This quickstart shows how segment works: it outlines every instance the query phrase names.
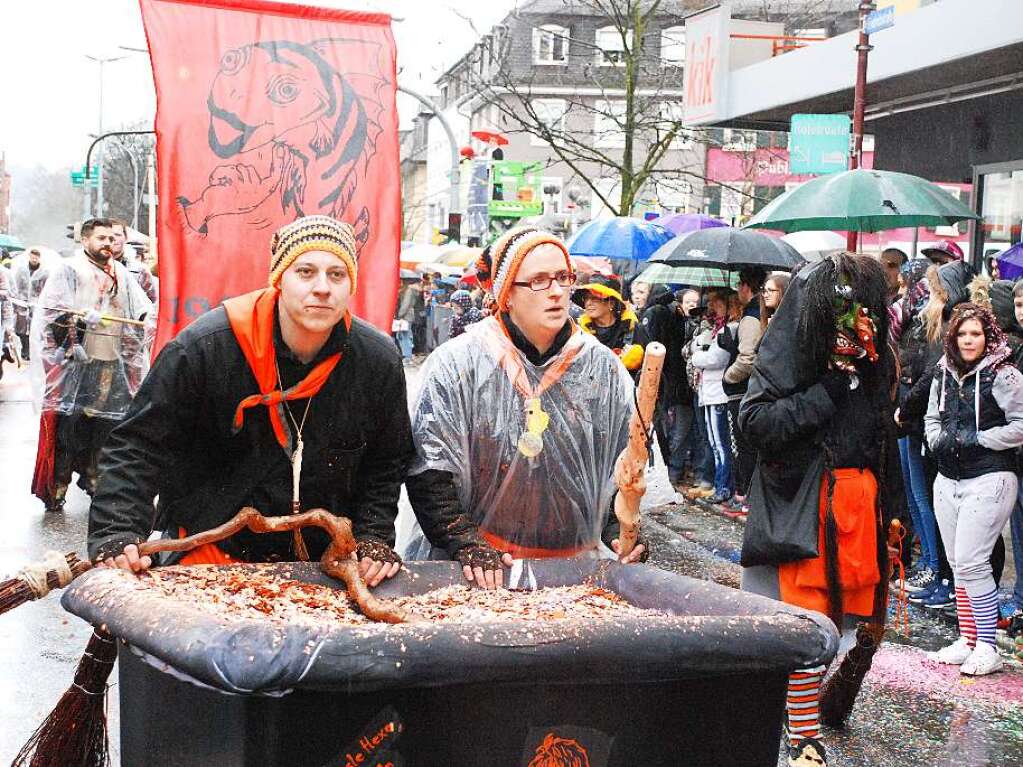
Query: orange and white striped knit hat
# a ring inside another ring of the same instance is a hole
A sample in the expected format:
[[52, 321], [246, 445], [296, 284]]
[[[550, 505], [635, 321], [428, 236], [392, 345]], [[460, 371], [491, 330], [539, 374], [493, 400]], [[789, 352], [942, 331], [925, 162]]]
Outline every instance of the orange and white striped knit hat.
[[562, 251], [565, 257], [566, 267], [569, 271], [574, 271], [566, 246], [559, 238], [548, 232], [531, 227], [519, 227], [510, 230], [497, 239], [490, 247], [490, 259], [491, 291], [499, 308], [503, 311], [507, 310], [507, 299], [522, 263], [526, 256], [537, 247], [544, 244], [554, 245]]
[[324, 251], [335, 255], [347, 265], [350, 281], [350, 292], [354, 294], [357, 282], [357, 247], [354, 230], [350, 224], [323, 215], [312, 215], [300, 218], [279, 228], [271, 239], [271, 253], [269, 283], [272, 287], [277, 287], [283, 274], [301, 254], [312, 251]]

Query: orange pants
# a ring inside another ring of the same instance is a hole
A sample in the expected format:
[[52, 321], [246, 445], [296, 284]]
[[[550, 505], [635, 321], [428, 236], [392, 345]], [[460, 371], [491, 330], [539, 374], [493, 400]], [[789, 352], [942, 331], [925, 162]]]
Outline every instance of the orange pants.
[[[837, 469], [834, 473], [832, 509], [838, 531], [838, 565], [844, 613], [867, 617], [873, 613], [875, 590], [880, 578], [877, 560], [876, 480], [871, 470]], [[825, 551], [825, 519], [827, 507], [827, 476], [821, 482], [819, 502], [819, 557], [780, 564], [779, 569], [779, 589], [782, 602], [828, 614], [828, 602]]]

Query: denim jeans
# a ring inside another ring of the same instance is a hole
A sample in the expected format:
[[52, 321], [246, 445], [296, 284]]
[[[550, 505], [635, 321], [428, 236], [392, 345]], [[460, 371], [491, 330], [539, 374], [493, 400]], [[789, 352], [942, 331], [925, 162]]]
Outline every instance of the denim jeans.
[[694, 419], [694, 428], [690, 431], [688, 443], [692, 453], [692, 464], [696, 481], [703, 483], [712, 484], [714, 480], [715, 465], [707, 431], [707, 422], [703, 407], [699, 405], [698, 396], [694, 395], [693, 403]]
[[413, 350], [413, 334], [411, 330], [405, 330], [395, 332], [395, 340], [401, 353], [403, 360], [411, 359]]
[[670, 480], [675, 482], [681, 479], [686, 467], [689, 449], [690, 434], [693, 429], [693, 411], [689, 405], [678, 404], [663, 409], [658, 415], [655, 427], [662, 456], [667, 466]]
[[1013, 601], [1018, 608], [1023, 608], [1023, 483], [1021, 483], [1019, 498], [1010, 518], [1010, 524], [1012, 547], [1016, 578], [1013, 595]]
[[922, 447], [920, 439], [914, 436], [905, 436], [898, 441], [907, 501], [914, 529], [921, 542], [921, 559], [923, 564], [937, 574], [939, 567], [937, 525], [930, 497], [927, 478], [921, 451]]
[[704, 411], [709, 441], [713, 452], [714, 464], [714, 485], [716, 494], [720, 497], [731, 497], [734, 487], [732, 472], [732, 457], [727, 404], [705, 406]]

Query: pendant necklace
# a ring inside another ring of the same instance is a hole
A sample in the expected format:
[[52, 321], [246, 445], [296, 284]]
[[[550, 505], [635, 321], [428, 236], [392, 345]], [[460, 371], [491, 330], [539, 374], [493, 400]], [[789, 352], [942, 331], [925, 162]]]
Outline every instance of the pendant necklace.
[[[279, 369], [275, 357], [275, 366], [280, 390], [282, 394], [282, 404], [288, 418], [294, 429], [295, 445], [290, 457], [292, 472], [292, 514], [297, 514], [301, 511], [300, 492], [300, 486], [304, 445], [302, 435], [313, 397], [309, 396], [300, 425], [296, 420], [287, 402], [283, 397], [284, 391]], [[309, 561], [309, 555], [300, 530], [295, 529], [293, 533], [294, 550], [297, 558], [301, 561]]]

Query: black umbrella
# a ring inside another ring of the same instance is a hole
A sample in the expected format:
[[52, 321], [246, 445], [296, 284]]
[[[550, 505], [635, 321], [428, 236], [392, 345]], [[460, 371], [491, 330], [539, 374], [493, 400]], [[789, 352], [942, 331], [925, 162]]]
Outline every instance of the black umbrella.
[[671, 240], [656, 251], [650, 258], [650, 262], [659, 262], [674, 266], [710, 267], [729, 270], [736, 270], [748, 267], [759, 267], [768, 270], [791, 270], [803, 260], [798, 252], [783, 240], [750, 230], [720, 227], [700, 230], [688, 235]]

